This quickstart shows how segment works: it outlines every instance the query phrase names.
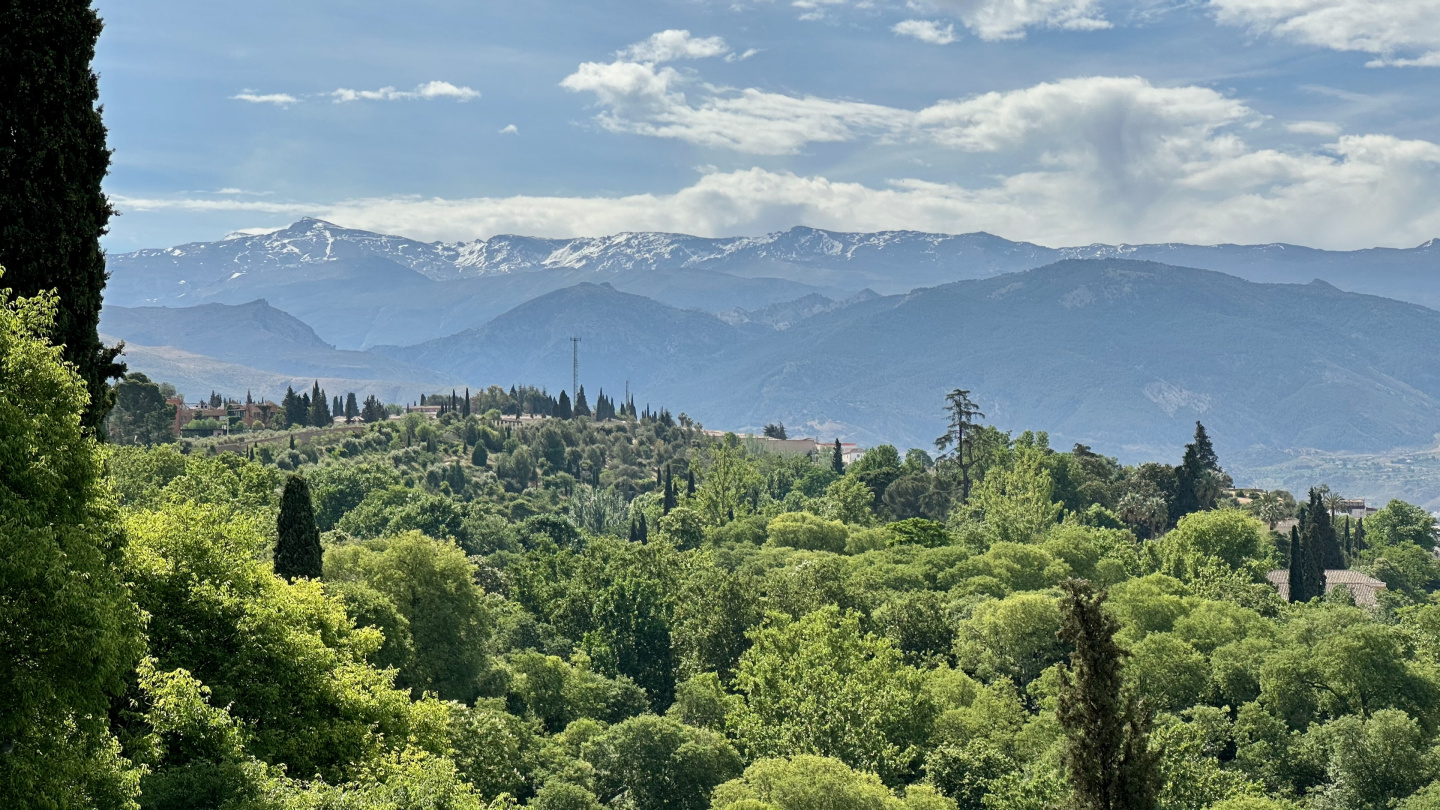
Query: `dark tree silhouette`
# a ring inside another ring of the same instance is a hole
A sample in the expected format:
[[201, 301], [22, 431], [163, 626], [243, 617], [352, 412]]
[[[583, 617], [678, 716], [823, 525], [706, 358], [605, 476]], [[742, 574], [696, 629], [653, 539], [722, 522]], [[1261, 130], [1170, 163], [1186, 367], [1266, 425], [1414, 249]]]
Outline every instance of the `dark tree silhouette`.
[[831, 465], [832, 471], [839, 475], [843, 475], [845, 468], [841, 443], [839, 438], [835, 438], [831, 461]]
[[970, 472], [976, 462], [975, 453], [975, 443], [978, 424], [977, 420], [986, 417], [969, 397], [969, 391], [957, 389], [946, 395], [946, 410], [949, 420], [947, 432], [935, 440], [935, 446], [943, 458], [953, 461], [961, 471], [961, 501], [967, 501], [972, 485]]
[[1158, 789], [1157, 757], [1149, 748], [1150, 714], [1134, 695], [1124, 692], [1122, 675], [1124, 651], [1113, 640], [1119, 628], [1118, 621], [1103, 610], [1106, 592], [1094, 593], [1087, 581], [1072, 579], [1062, 583], [1060, 639], [1072, 649], [1068, 664], [1061, 664], [1057, 717], [1067, 737], [1063, 756], [1073, 789], [1072, 806], [1078, 810], [1154, 810]]
[[274, 561], [275, 573], [290, 581], [300, 577], [319, 579], [322, 574], [322, 551], [319, 532], [315, 521], [312, 501], [307, 482], [302, 476], [292, 475], [286, 482], [282, 495], [277, 525], [278, 538]]
[[63, 347], [64, 360], [74, 363], [89, 392], [91, 401], [82, 415], [83, 423], [97, 433], [114, 400], [106, 381], [121, 376], [126, 368], [115, 360], [121, 348], [102, 345], [97, 329], [107, 275], [100, 240], [114, 211], [101, 188], [111, 160], [98, 99], [98, 77], [91, 67], [102, 23], [88, 0], [53, 0], [49, 2], [11, 2], [0, 6], [0, 94], [0, 265], [6, 268], [0, 287], [26, 298], [53, 289], [59, 295], [52, 342]]

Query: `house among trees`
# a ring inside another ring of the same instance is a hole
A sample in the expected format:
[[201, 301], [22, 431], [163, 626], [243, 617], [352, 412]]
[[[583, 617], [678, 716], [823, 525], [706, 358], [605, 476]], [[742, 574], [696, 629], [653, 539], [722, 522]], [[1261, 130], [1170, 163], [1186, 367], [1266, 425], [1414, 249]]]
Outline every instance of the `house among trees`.
[[[1374, 607], [1377, 603], [1378, 591], [1387, 587], [1383, 581], [1356, 571], [1347, 569], [1328, 569], [1324, 571], [1325, 577], [1325, 592], [1327, 596], [1338, 587], [1345, 586], [1354, 598], [1355, 604], [1362, 607]], [[1282, 599], [1290, 601], [1289, 569], [1271, 570], [1267, 575], [1267, 579], [1277, 590]]]
[[[277, 403], [267, 400], [255, 402], [247, 394], [247, 401], [243, 403], [236, 400], [218, 402], [214, 399], [199, 402], [192, 406], [185, 403], [182, 396], [173, 397], [166, 401], [175, 408], [173, 429], [176, 436], [209, 436], [218, 433], [228, 433], [233, 420], [238, 421], [248, 429], [269, 424], [271, 419], [281, 408]], [[198, 420], [203, 420], [200, 426], [189, 427]]]

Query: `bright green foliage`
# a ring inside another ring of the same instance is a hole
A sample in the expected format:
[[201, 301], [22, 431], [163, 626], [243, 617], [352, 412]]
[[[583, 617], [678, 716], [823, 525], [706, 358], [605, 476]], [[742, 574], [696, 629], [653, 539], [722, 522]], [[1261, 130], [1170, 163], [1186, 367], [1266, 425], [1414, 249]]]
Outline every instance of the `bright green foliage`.
[[700, 557], [688, 567], [675, 605], [671, 635], [677, 661], [677, 675], [684, 678], [711, 671], [728, 682], [741, 655], [749, 646], [748, 631], [762, 619], [762, 612], [758, 602], [758, 583], [750, 576], [720, 567], [712, 558]]
[[390, 677], [369, 667], [364, 659], [382, 643], [377, 632], [354, 630], [340, 600], [326, 595], [319, 583], [304, 581], [288, 586], [257, 559], [264, 542], [251, 521], [227, 518], [196, 504], [133, 514], [125, 522], [132, 541], [127, 553], [127, 568], [137, 602], [150, 616], [149, 641], [159, 671], [185, 669], [213, 692], [212, 705], [225, 706], [235, 718], [254, 727], [248, 750], [261, 762], [286, 765], [291, 774], [323, 773], [329, 780], [354, 776], [361, 763], [411, 734], [435, 751], [443, 751], [445, 712], [410, 703], [407, 695], [391, 686]]
[[1409, 542], [1426, 549], [1434, 548], [1436, 543], [1435, 532], [1435, 519], [1422, 508], [1397, 500], [1392, 500], [1382, 509], [1365, 519], [1366, 541], [1373, 546]]
[[1064, 654], [1064, 647], [1056, 636], [1062, 623], [1058, 601], [1048, 594], [1028, 592], [1014, 594], [998, 600], [988, 600], [976, 606], [971, 616], [959, 625], [955, 650], [958, 666], [985, 679], [1008, 678], [1023, 686], [1038, 677], [1042, 671], [1060, 661]]
[[482, 590], [473, 583], [474, 566], [457, 546], [413, 531], [392, 538], [332, 548], [326, 556], [326, 570], [333, 581], [359, 581], [387, 597], [406, 621], [413, 644], [413, 657], [400, 668], [398, 683], [416, 693], [433, 692], [448, 700], [472, 701], [480, 693], [488, 665], [485, 647], [493, 628]]
[[401, 485], [401, 477], [393, 466], [367, 463], [352, 464], [334, 464], [319, 466], [305, 472], [311, 493], [316, 525], [322, 532], [332, 530], [343, 516], [360, 505], [369, 492]]
[[742, 657], [733, 688], [744, 698], [729, 719], [728, 726], [751, 757], [800, 752], [832, 757], [890, 780], [900, 780], [915, 770], [937, 709], [924, 692], [924, 677], [902, 662], [900, 654], [887, 639], [861, 633], [858, 617], [829, 606], [794, 622], [773, 613], [752, 636], [754, 644]]
[[608, 729], [582, 747], [582, 758], [594, 768], [596, 795], [607, 804], [623, 794], [636, 810], [702, 810], [709, 806], [710, 793], [716, 785], [740, 774], [742, 767], [740, 756], [721, 734], [684, 725], [669, 718], [643, 715], [625, 721]]
[[1240, 510], [1222, 509], [1190, 514], [1180, 519], [1176, 528], [1162, 537], [1155, 545], [1161, 571], [1175, 577], [1188, 580], [1197, 576], [1206, 569], [1221, 564], [1233, 570], [1245, 569], [1259, 578], [1266, 566], [1268, 540], [1264, 523]]
[[667, 712], [667, 716], [693, 727], [723, 732], [727, 715], [731, 710], [734, 698], [726, 693], [718, 675], [713, 672], [702, 672], [685, 681], [677, 684], [675, 701]]
[[718, 526], [743, 516], [751, 510], [750, 493], [756, 493], [764, 485], [753, 463], [748, 459], [745, 449], [734, 434], [727, 434], [720, 444], [714, 449], [694, 498], [694, 507], [706, 525]]
[[967, 507], [971, 514], [979, 516], [997, 542], [1030, 543], [1057, 521], [1064, 505], [1053, 500], [1053, 479], [1046, 465], [1043, 453], [1037, 450], [1028, 450], [1019, 454], [1012, 467], [990, 471], [976, 488]]
[[806, 512], [783, 513], [770, 521], [767, 528], [767, 545], [819, 551], [841, 552], [845, 550], [848, 533], [844, 523], [837, 520], [827, 520]]
[[48, 341], [55, 313], [54, 298], [12, 301], [0, 292], [0, 678], [6, 697], [0, 704], [0, 805], [21, 806], [37, 801], [68, 805], [128, 806], [134, 794], [134, 778], [116, 752], [106, 719], [109, 698], [117, 693], [140, 653], [139, 614], [124, 589], [117, 569], [126, 544], [101, 477], [101, 451], [81, 425], [88, 398], [85, 384]]
[[1368, 718], [1348, 714], [1314, 730], [1322, 749], [1328, 753], [1328, 771], [1333, 783], [1324, 788], [1316, 806], [1323, 808], [1352, 808], [1356, 810], [1378, 810], [1392, 806], [1395, 801], [1412, 793], [1440, 775], [1440, 753], [1431, 748], [1431, 738], [1415, 719], [1396, 709], [1381, 709]]
[[864, 526], [874, 522], [872, 506], [874, 501], [874, 492], [857, 478], [847, 476], [839, 479], [827, 487], [820, 509], [823, 516], [849, 524]]
[[300, 577], [318, 579], [322, 576], [323, 557], [318, 528], [316, 527], [308, 484], [302, 476], [292, 475], [287, 480], [282, 494], [277, 526], [277, 543], [274, 562], [276, 574], [290, 581]]
[[704, 538], [704, 522], [699, 512], [686, 506], [680, 506], [660, 518], [658, 522], [659, 536], [666, 539], [680, 549], [694, 549], [700, 546]]
[[511, 657], [508, 668], [511, 674], [510, 694], [527, 715], [541, 722], [548, 731], [558, 731], [583, 718], [613, 723], [644, 712], [649, 704], [646, 694], [626, 676], [612, 679], [591, 671], [589, 657], [577, 653], [573, 662], [535, 652], [522, 652]]
[[888, 529], [894, 536], [897, 543], [909, 543], [931, 548], [949, 545], [952, 541], [943, 523], [919, 518], [909, 518], [889, 524]]
[[760, 759], [749, 766], [741, 777], [716, 788], [711, 806], [717, 810], [857, 810], [954, 810], [954, 803], [920, 786], [911, 787], [904, 799], [897, 798], [876, 775], [854, 770], [841, 761], [830, 757], [810, 755], [798, 755], [791, 758]]
[[478, 701], [472, 708], [457, 704], [451, 707], [449, 738], [453, 759], [460, 773], [484, 798], [495, 798], [503, 794], [524, 798], [533, 792], [532, 784], [539, 765], [540, 739], [536, 725], [506, 712], [502, 701]]

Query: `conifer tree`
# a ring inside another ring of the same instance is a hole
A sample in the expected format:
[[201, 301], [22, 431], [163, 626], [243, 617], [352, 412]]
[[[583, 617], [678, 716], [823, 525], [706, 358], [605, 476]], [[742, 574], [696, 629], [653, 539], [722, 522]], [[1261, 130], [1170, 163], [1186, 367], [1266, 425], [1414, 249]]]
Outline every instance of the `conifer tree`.
[[345, 402], [343, 414], [347, 423], [353, 422], [361, 413], [356, 396], [354, 392], [348, 392]]
[[342, 416], [344, 412], [342, 402], [339, 396], [335, 395], [332, 399], [330, 413], [332, 417]]
[[465, 397], [462, 403], [462, 416], [467, 417], [471, 416], [471, 397], [470, 390], [466, 386], [465, 393]]
[[88, 0], [52, 0], [48, 2], [10, 2], [0, 12], [0, 150], [0, 266], [7, 268], [0, 287], [12, 289], [16, 297], [33, 297], [44, 289], [58, 292], [58, 308], [50, 336], [51, 344], [63, 347], [63, 359], [74, 364], [89, 393], [89, 402], [81, 416], [84, 425], [97, 433], [113, 402], [108, 380], [122, 376], [126, 368], [116, 360], [120, 347], [105, 347], [99, 339], [98, 323], [107, 276], [100, 240], [114, 211], [101, 188], [111, 160], [98, 101], [98, 78], [91, 66], [102, 22]]
[[1196, 512], [1214, 508], [1218, 492], [1213, 489], [1213, 485], [1206, 486], [1209, 476], [1224, 476], [1212, 444], [1202, 423], [1197, 421], [1193, 442], [1187, 445], [1181, 465], [1176, 469], [1175, 519]]
[[577, 388], [577, 392], [574, 404], [574, 410], [573, 415], [577, 417], [582, 416], [591, 416], [592, 413], [588, 405], [583, 385]]
[[1103, 610], [1106, 592], [1094, 593], [1087, 581], [1072, 579], [1062, 583], [1060, 639], [1072, 649], [1068, 664], [1061, 664], [1057, 717], [1066, 737], [1063, 757], [1073, 790], [1072, 805], [1077, 810], [1152, 810], [1156, 807], [1158, 788], [1158, 757], [1149, 749], [1150, 712], [1123, 685], [1123, 651], [1114, 640], [1119, 622]]
[[285, 418], [286, 426], [295, 425], [305, 425], [308, 417], [301, 398], [294, 392], [293, 387], [287, 386], [287, 392], [281, 403]]
[[1364, 520], [1363, 517], [1357, 520], [1354, 538], [1354, 544], [1355, 552], [1363, 551], [1368, 547], [1365, 538]]
[[333, 424], [327, 398], [325, 392], [319, 387], [317, 379], [312, 390], [309, 403], [308, 424], [318, 427], [327, 427]]
[[1323, 495], [1319, 489], [1313, 487], [1309, 492], [1309, 501], [1306, 509], [1302, 512], [1301, 533], [1304, 544], [1316, 554], [1321, 569], [1342, 569], [1347, 566], [1337, 538], [1329, 510], [1323, 502]]
[[319, 532], [315, 522], [313, 506], [308, 485], [303, 476], [293, 475], [287, 479], [282, 495], [277, 523], [277, 543], [274, 561], [275, 573], [288, 580], [299, 578], [319, 579], [322, 574], [322, 552]]
[[559, 395], [558, 400], [554, 409], [554, 417], [567, 420], [573, 417], [570, 400], [566, 392], [562, 390]]
[[677, 506], [677, 495], [672, 476], [671, 469], [667, 464], [664, 471], [662, 514], [667, 515]]
[[1292, 525], [1290, 530], [1289, 545], [1288, 580], [1288, 602], [1303, 602], [1309, 600], [1302, 597], [1305, 590], [1304, 560], [1298, 528]]
[[483, 467], [487, 465], [488, 461], [488, 453], [484, 444], [477, 441], [474, 447], [471, 457], [472, 465], [476, 467]]
[[832, 471], [839, 475], [843, 475], [845, 467], [840, 439], [835, 438], [831, 461], [831, 465]]
[[687, 471], [687, 483], [686, 487], [687, 497], [693, 497], [696, 492], [696, 486], [693, 468]]
[[[946, 411], [949, 416], [948, 432], [935, 440], [935, 445], [942, 458], [947, 458], [957, 466], [961, 473], [961, 501], [967, 503], [972, 485], [971, 470], [977, 462], [976, 453], [976, 442], [978, 431], [978, 420], [986, 416], [979, 410], [977, 404], [970, 400], [968, 390], [956, 389], [946, 395]], [[836, 470], [843, 473], [842, 469]]]
[[643, 544], [648, 542], [648, 529], [645, 514], [641, 512], [638, 523], [637, 532], [638, 542]]

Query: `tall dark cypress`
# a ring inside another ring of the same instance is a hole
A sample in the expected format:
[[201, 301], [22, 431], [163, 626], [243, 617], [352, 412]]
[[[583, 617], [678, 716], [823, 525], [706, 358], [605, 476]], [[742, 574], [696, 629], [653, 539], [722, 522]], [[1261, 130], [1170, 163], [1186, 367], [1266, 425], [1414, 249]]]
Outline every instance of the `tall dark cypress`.
[[839, 475], [843, 475], [845, 468], [840, 440], [837, 437], [834, 442], [834, 446], [831, 461], [832, 470]]
[[687, 496], [694, 496], [696, 491], [696, 484], [693, 469], [687, 470], [687, 483], [686, 488]]
[[1364, 522], [1363, 517], [1357, 520], [1353, 543], [1355, 552], [1359, 552], [1364, 550], [1368, 547], [1365, 538], [1366, 534], [1364, 526]]
[[1123, 651], [1114, 640], [1119, 622], [1103, 610], [1106, 592], [1094, 593], [1087, 581], [1070, 579], [1062, 584], [1060, 639], [1072, 649], [1068, 663], [1061, 666], [1057, 718], [1066, 736], [1063, 758], [1073, 790], [1071, 805], [1078, 810], [1151, 810], [1156, 807], [1158, 790], [1158, 757], [1149, 747], [1150, 711], [1123, 687]]
[[664, 473], [664, 485], [662, 510], [662, 514], [668, 515], [677, 505], [677, 494], [670, 468], [667, 464]]
[[1212, 444], [1202, 423], [1197, 420], [1193, 442], [1187, 445], [1181, 465], [1176, 470], [1176, 490], [1174, 515], [1176, 519], [1197, 511], [1213, 509], [1216, 504], [1212, 492], [1203, 492], [1200, 486], [1207, 473], [1223, 474]]
[[471, 397], [470, 390], [466, 386], [465, 393], [465, 398], [462, 404], [462, 416], [467, 417], [471, 415]]
[[315, 522], [312, 500], [307, 482], [300, 475], [292, 475], [286, 482], [282, 495], [277, 525], [278, 538], [274, 561], [275, 573], [290, 581], [300, 577], [321, 579], [323, 553], [321, 548], [319, 532]]
[[1346, 562], [1338, 540], [1329, 510], [1324, 504], [1321, 492], [1312, 488], [1309, 493], [1309, 502], [1301, 520], [1303, 542], [1317, 555], [1321, 569], [1342, 569], [1346, 567]]
[[648, 529], [645, 514], [642, 512], [639, 519], [637, 530], [637, 534], [638, 542], [643, 544], [648, 542]]
[[0, 286], [27, 298], [45, 290], [57, 290], [59, 303], [52, 340], [64, 346], [64, 358], [75, 364], [92, 400], [83, 415], [86, 426], [98, 431], [114, 400], [106, 381], [123, 375], [125, 367], [116, 360], [120, 348], [102, 345], [97, 329], [107, 275], [100, 240], [114, 211], [101, 189], [111, 159], [98, 100], [98, 79], [91, 67], [102, 23], [88, 0], [49, 0], [45, 2], [7, 2], [0, 6], [0, 165], [0, 266], [6, 267]]
[[1289, 590], [1288, 597], [1288, 602], [1303, 602], [1309, 600], [1304, 595], [1306, 578], [1304, 572], [1304, 557], [1298, 528], [1292, 525], [1290, 532], [1289, 545], [1288, 586]]

